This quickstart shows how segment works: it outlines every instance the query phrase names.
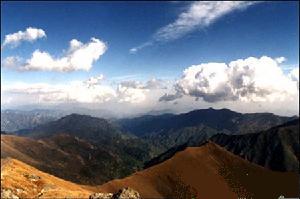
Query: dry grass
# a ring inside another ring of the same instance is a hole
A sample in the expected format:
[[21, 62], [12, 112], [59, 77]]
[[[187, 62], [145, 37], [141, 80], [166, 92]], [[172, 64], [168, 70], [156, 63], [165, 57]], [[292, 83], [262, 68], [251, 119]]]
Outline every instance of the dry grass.
[[40, 171], [26, 164], [14, 159], [7, 158], [5, 159], [1, 159], [1, 189], [10, 189], [16, 195], [22, 198], [34, 198], [38, 197], [45, 198], [87, 198], [91, 193], [91, 191], [85, 189], [79, 185], [58, 178], [49, 174]]

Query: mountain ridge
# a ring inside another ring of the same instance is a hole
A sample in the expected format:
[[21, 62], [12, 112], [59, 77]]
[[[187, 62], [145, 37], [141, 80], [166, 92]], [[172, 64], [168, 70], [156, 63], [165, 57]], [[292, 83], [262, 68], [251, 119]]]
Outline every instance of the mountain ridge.
[[[145, 163], [144, 168], [148, 168], [152, 166], [160, 163], [170, 158], [179, 151], [181, 151], [190, 146], [200, 146], [210, 141], [215, 143], [221, 146], [239, 156], [257, 164], [277, 171], [291, 171], [298, 172], [299, 166], [299, 124], [299, 119], [295, 119], [286, 123], [273, 127], [267, 130], [256, 133], [252, 133], [237, 135], [216, 134], [207, 140], [201, 140], [197, 143], [186, 143], [171, 148], [147, 162]], [[290, 162], [286, 163], [283, 161], [278, 161], [270, 165], [265, 164], [266, 159], [275, 158], [279, 156], [284, 159], [286, 158], [291, 159]], [[286, 143], [283, 151], [276, 151], [275, 149], [282, 143], [281, 139], [287, 142]], [[265, 142], [259, 143], [255, 142], [256, 137], [262, 137]], [[244, 143], [239, 143], [237, 139], [232, 138], [239, 138], [245, 140]], [[259, 160], [256, 160], [256, 152], [260, 158]], [[256, 150], [252, 151], [250, 150], [256, 146]], [[273, 149], [269, 149], [267, 154], [266, 150], [268, 147]], [[277, 134], [281, 134], [281, 137], [275, 135]], [[264, 157], [260, 154], [265, 154]], [[226, 144], [230, 145], [228, 148]], [[250, 151], [247, 154], [247, 150]], [[276, 166], [271, 166], [274, 164]]]

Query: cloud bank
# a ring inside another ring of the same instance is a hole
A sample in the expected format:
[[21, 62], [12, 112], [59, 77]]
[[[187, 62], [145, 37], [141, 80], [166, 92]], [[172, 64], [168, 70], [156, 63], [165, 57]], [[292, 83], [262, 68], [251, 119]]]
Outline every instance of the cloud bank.
[[174, 86], [176, 91], [175, 94], [164, 94], [158, 101], [171, 101], [179, 98], [183, 96], [189, 96], [202, 99], [207, 102], [232, 101], [250, 101], [254, 102], [267, 101], [283, 101], [289, 98], [297, 97], [299, 90], [299, 69], [295, 69], [289, 74], [284, 74], [279, 65], [279, 61], [263, 55], [261, 58], [250, 57], [245, 59], [240, 59], [233, 61], [228, 64], [224, 63], [205, 63], [198, 65], [193, 65], [184, 70], [182, 77], [178, 80]]
[[53, 104], [58, 103], [68, 103], [72, 102], [81, 103], [102, 103], [110, 101], [117, 103], [123, 103], [138, 104], [147, 101], [147, 94], [151, 94], [151, 91], [162, 89], [166, 89], [162, 80], [152, 79], [144, 83], [136, 81], [123, 81], [119, 83], [114, 87], [110, 85], [106, 85], [102, 83], [104, 77], [101, 73], [101, 75], [93, 77], [83, 81], [76, 81], [68, 82], [65, 84], [32, 83], [31, 84], [22, 82], [9, 85], [3, 85], [1, 91], [3, 95], [14, 96], [15, 100], [20, 99], [24, 101], [29, 101], [37, 103], [49, 103]]
[[46, 35], [45, 30], [31, 27], [29, 27], [24, 31], [18, 31], [18, 32], [6, 35], [4, 41], [2, 45], [2, 48], [6, 46], [14, 47], [18, 46], [21, 42], [26, 41], [32, 42], [36, 40], [47, 36]]
[[114, 90], [108, 86], [100, 85], [94, 85], [93, 87], [89, 87], [84, 81], [72, 81], [74, 82], [69, 82], [65, 84], [58, 84], [36, 83], [30, 84], [21, 82], [13, 85], [3, 87], [2, 92], [10, 95], [19, 97], [21, 96], [25, 99], [32, 99], [36, 103], [48, 103], [52, 104], [59, 103], [68, 103], [72, 102], [85, 103], [102, 103], [109, 100], [113, 98], [116, 94]]
[[80, 106], [85, 106], [103, 108], [111, 111], [115, 111], [117, 115], [124, 114], [132, 115], [138, 113], [144, 113], [148, 111], [168, 109], [177, 112], [186, 112], [194, 109], [211, 107], [218, 108], [228, 108], [242, 112], [259, 112], [266, 111], [286, 115], [290, 115], [299, 114], [298, 110], [299, 84], [299, 68], [294, 68], [289, 71], [283, 72], [281, 65], [283, 58], [280, 59], [263, 56], [258, 58], [252, 57], [232, 61], [228, 63], [218, 63], [212, 62], [189, 66], [183, 71], [182, 76], [176, 80], [163, 80], [155, 78], [143, 81], [127, 80], [124, 78], [117, 81], [105, 77], [101, 74], [83, 80], [79, 80], [62, 83], [38, 83], [10, 82], [12, 83], [1, 82], [1, 106], [6, 107], [14, 107], [20, 105], [34, 104], [35, 106], [50, 105], [64, 105], [73, 104], [75, 107]]

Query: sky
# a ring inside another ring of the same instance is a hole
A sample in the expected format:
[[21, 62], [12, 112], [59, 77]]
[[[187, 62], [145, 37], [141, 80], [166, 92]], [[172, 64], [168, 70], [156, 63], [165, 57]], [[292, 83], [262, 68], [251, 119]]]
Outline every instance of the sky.
[[1, 108], [20, 108], [26, 106], [37, 108], [41, 107], [70, 106], [103, 109], [122, 115], [141, 113], [153, 110], [170, 110], [174, 112], [183, 112], [191, 110], [211, 107], [216, 108], [228, 108], [241, 112], [270, 112], [282, 115], [299, 115], [298, 101], [299, 95], [299, 2], [217, 2], [175, 2], [55, 2], [5, 2], [1, 1]]

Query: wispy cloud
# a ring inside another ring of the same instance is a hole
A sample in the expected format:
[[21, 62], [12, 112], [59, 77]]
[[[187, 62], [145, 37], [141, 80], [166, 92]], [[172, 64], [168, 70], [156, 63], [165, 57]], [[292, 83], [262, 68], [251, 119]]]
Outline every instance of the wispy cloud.
[[130, 49], [130, 51], [129, 49], [130, 54], [134, 54], [141, 49], [142, 49], [149, 46], [153, 45], [153, 42], [149, 41], [150, 42], [146, 42], [140, 45]]
[[137, 51], [154, 44], [156, 42], [169, 41], [177, 39], [183, 36], [200, 28], [207, 27], [218, 19], [236, 10], [241, 10], [246, 8], [251, 5], [252, 5], [258, 2], [238, 1], [198, 1], [190, 4], [188, 8], [184, 12], [179, 15], [175, 21], [157, 30], [154, 34], [151, 40], [144, 43], [136, 47], [130, 49], [130, 53], [136, 53]]
[[2, 49], [3, 48], [6, 46], [16, 47], [17, 46], [23, 41], [27, 41], [32, 42], [36, 40], [47, 36], [46, 35], [45, 30], [31, 27], [29, 27], [24, 31], [18, 31], [18, 32], [6, 35], [4, 41], [2, 45]]

